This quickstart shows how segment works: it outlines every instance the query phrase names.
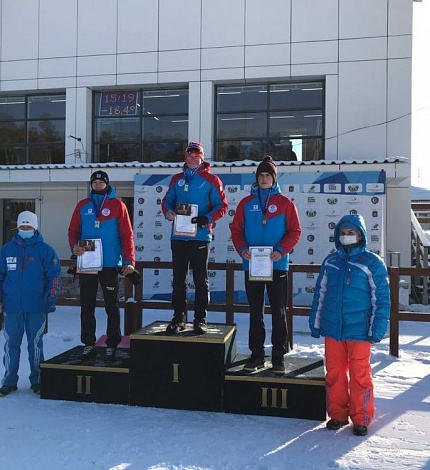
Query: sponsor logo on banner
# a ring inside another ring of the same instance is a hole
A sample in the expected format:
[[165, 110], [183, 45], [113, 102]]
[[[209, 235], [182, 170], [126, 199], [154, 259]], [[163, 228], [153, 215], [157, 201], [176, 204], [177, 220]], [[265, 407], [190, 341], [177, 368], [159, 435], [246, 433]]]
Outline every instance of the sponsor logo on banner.
[[158, 241], [161, 240], [162, 240], [163, 236], [163, 234], [159, 233], [155, 233], [157, 234], [153, 234], [153, 238]]
[[307, 217], [316, 217], [317, 213], [317, 211], [315, 210], [307, 210], [306, 213]]
[[315, 204], [317, 202], [315, 196], [308, 196], [307, 199], [308, 204]]
[[349, 214], [354, 215], [358, 214], [357, 213], [357, 210], [353, 209], [351, 210], [350, 210]]
[[307, 229], [310, 230], [314, 230], [319, 228], [319, 224], [316, 222], [310, 222], [306, 221], [303, 226]]
[[315, 236], [313, 235], [308, 235], [307, 238], [308, 241], [311, 242], [315, 240]]
[[328, 209], [324, 215], [328, 217], [340, 217], [341, 213], [340, 209], [334, 209], [330, 208], [329, 211]]
[[324, 192], [333, 193], [341, 193], [341, 184], [334, 183], [330, 183], [328, 184], [324, 184]]
[[362, 192], [362, 184], [360, 183], [348, 183], [346, 184], [345, 185], [345, 193], [355, 193]]
[[327, 198], [327, 203], [330, 205], [336, 205], [338, 202], [338, 198], [334, 197], [331, 197]]
[[378, 204], [380, 200], [379, 197], [372, 197], [371, 200], [372, 204]]
[[143, 198], [138, 198], [138, 203], [142, 205], [143, 204], [145, 203], [145, 199]]
[[333, 230], [335, 228], [336, 224], [337, 223], [331, 222], [329, 222], [328, 227], [329, 229]]
[[306, 285], [305, 290], [306, 293], [310, 293], [311, 294], [315, 292], [315, 287], [313, 286], [307, 286]]
[[319, 193], [320, 191], [320, 185], [318, 184], [305, 184], [303, 187], [303, 191], [309, 193]]
[[366, 191], [369, 192], [383, 193], [385, 189], [385, 187], [384, 183], [367, 183], [366, 186]]
[[371, 242], [379, 242], [380, 238], [378, 235], [371, 235]]
[[371, 228], [372, 231], [378, 231], [379, 229], [379, 224], [374, 224]]
[[156, 192], [159, 193], [160, 193], [164, 190], [163, 189], [161, 186], [157, 186], [156, 188]]
[[357, 196], [350, 196], [352, 197], [348, 197], [345, 199], [345, 203], [353, 205], [357, 205], [362, 204], [363, 201], [361, 197]]
[[236, 186], [227, 186], [226, 188], [228, 192], [232, 194], [237, 192], [238, 191], [238, 187]]
[[137, 238], [143, 238], [144, 236], [143, 232], [137, 232], [136, 234]]

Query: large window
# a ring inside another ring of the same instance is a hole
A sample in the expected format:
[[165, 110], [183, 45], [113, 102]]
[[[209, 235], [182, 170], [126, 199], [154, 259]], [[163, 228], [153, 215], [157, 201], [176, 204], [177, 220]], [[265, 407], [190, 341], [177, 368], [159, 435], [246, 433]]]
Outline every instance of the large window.
[[167, 162], [182, 161], [188, 138], [188, 90], [180, 90], [131, 91], [94, 93], [94, 162], [127, 162], [131, 161], [146, 162], [162, 161]]
[[324, 127], [324, 82], [303, 82], [297, 83], [269, 84], [240, 86], [218, 87], [216, 91], [216, 160], [221, 161], [231, 161], [247, 159], [260, 160], [266, 154], [270, 154], [276, 160], [318, 160], [324, 158], [324, 147], [323, 143]]
[[0, 97], [0, 164], [6, 165], [15, 164], [65, 163], [65, 121], [66, 99], [65, 95], [39, 95], [35, 96]]

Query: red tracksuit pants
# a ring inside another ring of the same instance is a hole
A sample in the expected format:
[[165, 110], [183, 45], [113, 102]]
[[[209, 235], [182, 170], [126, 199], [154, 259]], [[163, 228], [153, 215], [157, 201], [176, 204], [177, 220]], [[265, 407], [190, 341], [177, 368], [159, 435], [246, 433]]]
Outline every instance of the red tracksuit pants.
[[326, 336], [325, 341], [326, 373], [326, 404], [329, 417], [343, 422], [350, 416], [354, 425], [360, 425], [369, 426], [374, 416], [374, 405], [373, 384], [371, 372], [370, 357], [371, 343], [348, 340], [340, 342]]

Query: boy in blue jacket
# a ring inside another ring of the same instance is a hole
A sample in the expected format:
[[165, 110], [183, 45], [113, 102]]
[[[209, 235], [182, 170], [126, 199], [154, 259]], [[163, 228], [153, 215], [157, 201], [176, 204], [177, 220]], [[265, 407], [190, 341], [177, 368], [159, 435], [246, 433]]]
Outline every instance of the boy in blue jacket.
[[24, 211], [19, 214], [17, 222], [18, 232], [13, 239], [2, 247], [0, 255], [0, 306], [4, 314], [4, 322], [3, 326], [5, 339], [3, 364], [5, 368], [5, 373], [0, 390], [0, 396], [6, 396], [17, 389], [18, 375], [22, 338], [25, 331], [27, 337], [30, 368], [31, 372], [29, 377], [33, 393], [40, 394], [40, 363], [44, 361], [43, 348], [43, 337], [47, 313], [54, 312], [59, 286], [59, 281], [61, 272], [59, 259], [54, 249], [44, 241], [38, 230], [37, 215], [29, 211]]
[[367, 250], [367, 240], [365, 223], [362, 215], [345, 215], [337, 224], [334, 231], [336, 251], [326, 257], [322, 264], [317, 282], [309, 319], [311, 334], [314, 338], [325, 337], [327, 415], [331, 418], [326, 425], [329, 430], [337, 430], [348, 423], [348, 416], [353, 422], [353, 434], [361, 436], [365, 435], [374, 415], [374, 399], [370, 360], [371, 344], [382, 340], [386, 332], [390, 313], [390, 296], [387, 269], [382, 259], [377, 255]]

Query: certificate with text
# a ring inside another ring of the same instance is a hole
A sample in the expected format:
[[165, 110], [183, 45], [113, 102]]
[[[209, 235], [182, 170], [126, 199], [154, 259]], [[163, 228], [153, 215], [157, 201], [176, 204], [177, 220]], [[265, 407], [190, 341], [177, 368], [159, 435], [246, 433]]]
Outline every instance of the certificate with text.
[[273, 248], [265, 246], [253, 246], [249, 248], [251, 257], [249, 263], [249, 280], [252, 281], [262, 280], [263, 281], [273, 281], [273, 262], [271, 259]]
[[[178, 235], [194, 237], [197, 233], [197, 224], [191, 223], [191, 219], [198, 216], [198, 205], [192, 204], [181, 204], [181, 208], [176, 207], [176, 216], [174, 222], [174, 235]], [[188, 215], [182, 215], [186, 213]]]

